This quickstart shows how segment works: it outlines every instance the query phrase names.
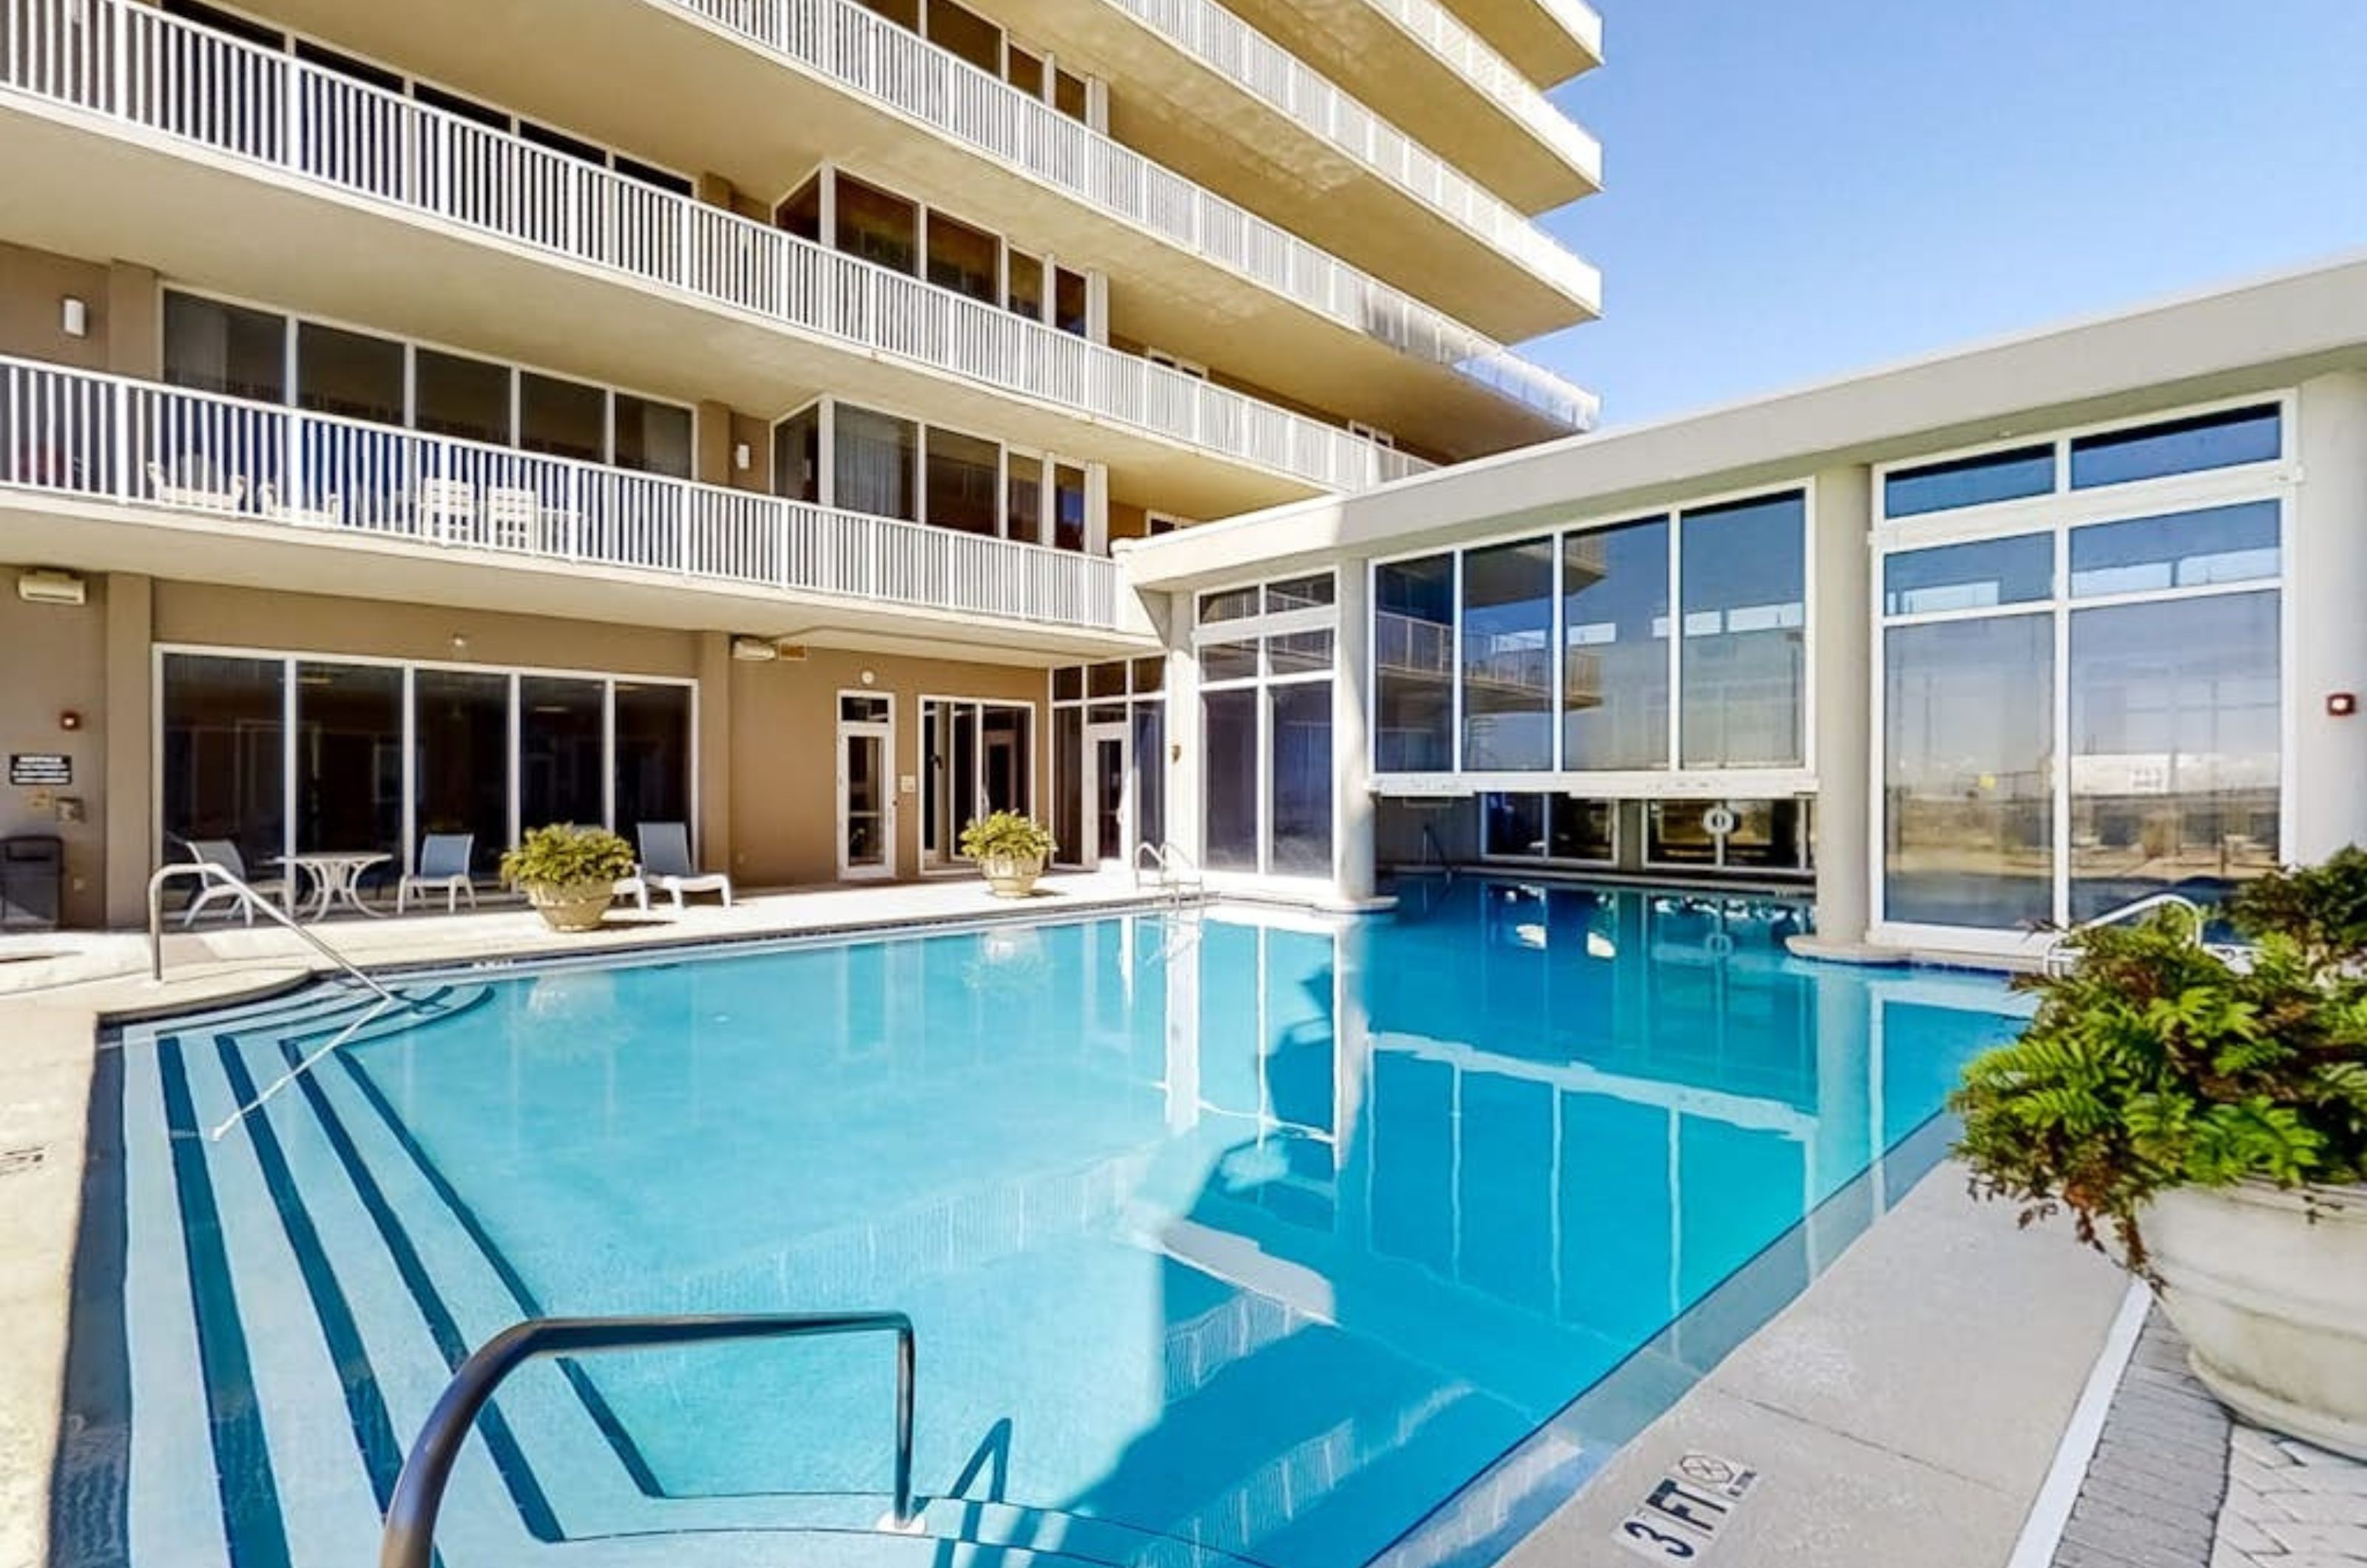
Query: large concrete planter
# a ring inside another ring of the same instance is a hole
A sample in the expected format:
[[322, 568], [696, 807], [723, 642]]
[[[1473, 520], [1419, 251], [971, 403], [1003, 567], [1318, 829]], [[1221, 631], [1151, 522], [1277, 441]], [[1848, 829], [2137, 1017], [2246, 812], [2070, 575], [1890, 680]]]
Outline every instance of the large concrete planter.
[[2248, 1420], [2339, 1453], [2367, 1461], [2367, 1187], [2283, 1190], [2268, 1183], [2249, 1182], [2225, 1190], [2177, 1189], [2160, 1194], [2139, 1220], [2162, 1286], [2161, 1303], [2190, 1346], [2191, 1370], [2222, 1401]]
[[550, 929], [564, 932], [582, 932], [598, 928], [614, 897], [615, 885], [609, 882], [565, 886], [529, 884], [524, 888], [529, 901]]
[[1025, 897], [1031, 894], [1044, 869], [1044, 857], [987, 856], [980, 861], [980, 868], [994, 896], [1007, 897]]

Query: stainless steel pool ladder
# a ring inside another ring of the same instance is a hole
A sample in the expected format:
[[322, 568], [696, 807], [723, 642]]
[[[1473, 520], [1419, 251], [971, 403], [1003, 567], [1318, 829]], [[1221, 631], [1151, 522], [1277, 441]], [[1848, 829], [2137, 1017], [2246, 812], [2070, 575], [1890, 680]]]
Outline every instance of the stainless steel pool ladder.
[[163, 946], [163, 889], [170, 880], [189, 878], [231, 888], [240, 893], [247, 905], [293, 933], [329, 961], [331, 964], [390, 1004], [399, 998], [232, 872], [213, 863], [174, 863], [158, 868], [148, 884], [148, 931], [152, 980], [161, 982], [164, 975]]
[[486, 1342], [457, 1370], [409, 1451], [387, 1509], [379, 1568], [429, 1568], [436, 1526], [451, 1471], [480, 1414], [509, 1374], [534, 1358], [734, 1340], [879, 1332], [895, 1334], [897, 1344], [896, 1445], [892, 1512], [882, 1527], [902, 1531], [917, 1521], [912, 1493], [916, 1340], [911, 1319], [900, 1312], [829, 1314], [756, 1314], [538, 1318], [515, 1324]]
[[1433, 826], [1426, 821], [1422, 824], [1421, 852], [1416, 863], [1416, 870], [1421, 870], [1434, 863], [1444, 874], [1445, 885], [1451, 886], [1455, 879], [1455, 871], [1446, 855]]
[[1147, 858], [1161, 887], [1180, 897], [1186, 891], [1202, 891], [1206, 885], [1200, 872], [1188, 854], [1172, 842], [1153, 843], [1145, 841], [1138, 844], [1134, 857], [1133, 873], [1137, 886], [1140, 886]]
[[2189, 933], [2197, 947], [2209, 947], [2203, 936], [2208, 914], [2203, 904], [2170, 890], [2147, 895], [2105, 911], [2053, 934], [2040, 950], [2041, 971], [2050, 976], [2067, 973], [2077, 962], [2076, 938], [2086, 931], [2124, 922], [2165, 908], [2178, 908], [2191, 917]]

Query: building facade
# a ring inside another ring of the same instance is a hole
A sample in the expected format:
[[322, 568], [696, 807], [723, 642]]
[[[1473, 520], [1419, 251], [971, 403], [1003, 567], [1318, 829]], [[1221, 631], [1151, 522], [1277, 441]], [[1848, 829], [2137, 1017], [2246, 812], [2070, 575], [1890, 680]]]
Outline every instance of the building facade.
[[700, 860], [755, 886], [959, 871], [959, 827], [997, 806], [1047, 816], [1073, 863], [1121, 860], [1167, 836], [1169, 637], [1111, 548], [1249, 510], [1353, 491], [1589, 427], [1594, 399], [1502, 346], [1594, 314], [1600, 278], [1532, 220], [1600, 185], [1600, 150], [1542, 91], [1600, 61], [1600, 23], [1572, 0], [1375, 0], [1351, 7], [1206, 0], [446, 0], [389, 7], [337, 0], [0, 0], [0, 561], [17, 589], [0, 600], [0, 718], [12, 764], [0, 831], [62, 839], [69, 924], [137, 920], [149, 872], [198, 840], [230, 840], [251, 868], [308, 852], [379, 852], [388, 885], [430, 831], [471, 833], [477, 871], [541, 822], [689, 823]]
[[2356, 258], [1664, 423], [1537, 446], [1343, 499], [1300, 503], [1124, 549], [1125, 568], [1176, 632], [1169, 719], [1180, 743], [1166, 826], [1217, 875], [1298, 875], [1353, 900], [1373, 894], [1376, 866], [1475, 863], [1519, 874], [1743, 882], [1814, 893], [1817, 953], [1876, 957], [1915, 952], [2027, 953], [2061, 928], [2166, 892], [2206, 903], [2259, 871], [2367, 841], [2367, 259]]

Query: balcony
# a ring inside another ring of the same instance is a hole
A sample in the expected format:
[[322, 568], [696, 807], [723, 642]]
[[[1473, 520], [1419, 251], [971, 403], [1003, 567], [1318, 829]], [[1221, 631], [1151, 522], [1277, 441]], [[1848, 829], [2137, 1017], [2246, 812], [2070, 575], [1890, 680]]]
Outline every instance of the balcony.
[[[1111, 560], [641, 473], [9, 358], [0, 358], [0, 496], [17, 490], [45, 500], [162, 510], [231, 536], [396, 547], [413, 554], [450, 555], [483, 579], [499, 559], [610, 570], [629, 577], [843, 606], [874, 605], [958, 622], [988, 618], [1023, 635], [1030, 626], [1138, 640], [1150, 628]], [[164, 570], [78, 558], [71, 543], [32, 558], [119, 570]], [[0, 540], [15, 547], [17, 507], [0, 508]], [[725, 626], [775, 625], [735, 608]], [[351, 581], [350, 560], [331, 572]], [[493, 590], [506, 605], [518, 590]]]
[[[0, 87], [90, 116], [65, 124], [129, 140], [142, 154], [192, 145], [353, 207], [503, 243], [515, 254], [568, 259], [602, 276], [895, 366], [1003, 394], [1329, 491], [1361, 488], [1424, 469], [1428, 464], [1328, 425], [608, 172], [377, 88], [119, 0], [0, 0]], [[58, 249], [171, 259], [176, 245], [243, 247], [254, 265], [254, 235], [198, 232], [159, 220], [164, 196], [153, 167], [146, 186], [66, 192], [75, 176], [22, 128], [0, 185], [36, 243], [49, 242], [40, 216], [68, 234]], [[354, 225], [326, 233], [320, 265], [360, 273], [365, 231]], [[291, 250], [276, 270], [303, 272], [301, 254]], [[219, 212], [210, 227], [228, 230], [236, 220]], [[142, 207], [141, 191], [158, 192], [157, 207]]]
[[1470, 28], [1540, 85], [1552, 85], [1603, 63], [1603, 20], [1587, 0], [1451, 0], [1452, 8]]

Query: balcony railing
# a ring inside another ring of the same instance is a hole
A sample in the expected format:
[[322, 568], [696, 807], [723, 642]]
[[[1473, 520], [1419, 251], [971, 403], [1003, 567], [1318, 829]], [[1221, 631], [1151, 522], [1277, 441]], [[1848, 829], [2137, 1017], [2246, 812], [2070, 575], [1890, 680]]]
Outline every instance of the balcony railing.
[[[1600, 400], [1479, 333], [1195, 185], [849, 0], [662, 0], [779, 57], [871, 97], [1056, 186], [1407, 354], [1444, 365], [1575, 430], [1593, 424]], [[1114, 0], [1137, 17], [1352, 154], [1590, 307], [1601, 298], [1600, 272], [1208, 0]]]
[[0, 358], [0, 484], [93, 500], [168, 508], [323, 535], [349, 535], [667, 573], [681, 577], [1104, 631], [1126, 630], [1117, 566], [1110, 559], [825, 508], [649, 474], [16, 359]]
[[[1558, 109], [1521, 73], [1435, 0], [1369, 0], [1372, 5], [1423, 47], [1521, 120], [1596, 185], [1603, 179], [1600, 142]], [[1595, 48], [1599, 48], [1599, 23], [1594, 31]]]
[[1431, 465], [1339, 429], [676, 195], [660, 190], [326, 70], [122, 0], [0, 0], [0, 85], [87, 109], [387, 204], [704, 299], [797, 330], [1034, 398], [1336, 490], [1359, 489], [1425, 469]]

